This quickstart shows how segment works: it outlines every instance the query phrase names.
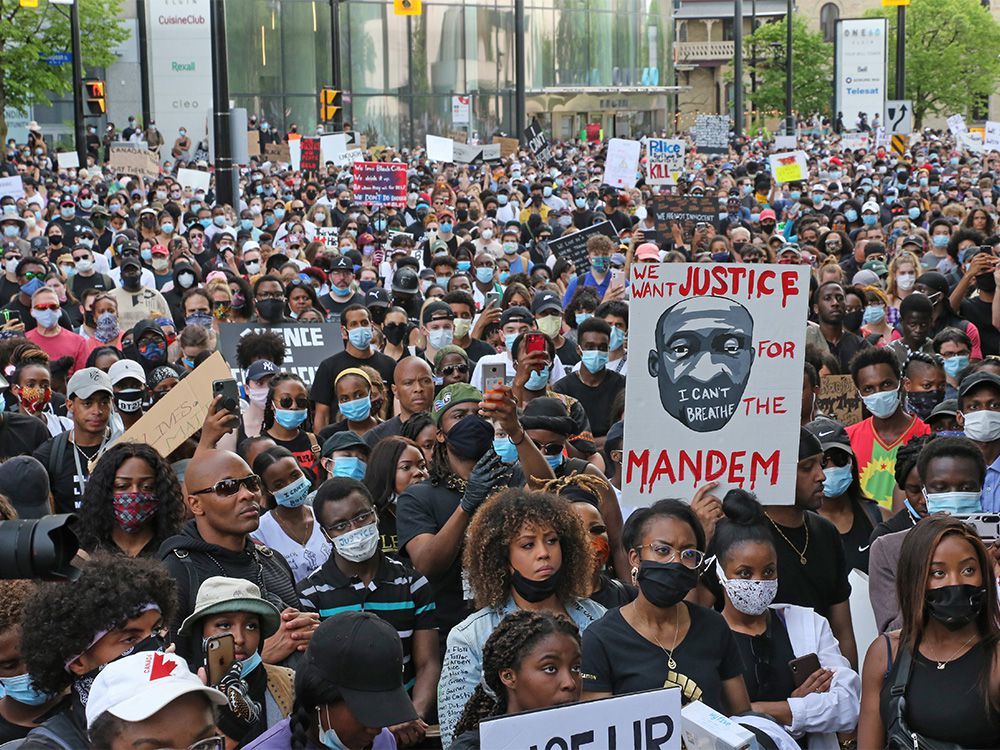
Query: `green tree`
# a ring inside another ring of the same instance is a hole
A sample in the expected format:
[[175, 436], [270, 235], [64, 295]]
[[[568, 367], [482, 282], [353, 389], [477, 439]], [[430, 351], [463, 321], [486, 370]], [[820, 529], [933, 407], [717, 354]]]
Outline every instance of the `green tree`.
[[[793, 110], [804, 115], [815, 113], [830, 114], [833, 49], [833, 45], [824, 41], [822, 33], [810, 31], [804, 18], [793, 13], [793, 36], [792, 51], [793, 73]], [[759, 112], [785, 112], [785, 70], [787, 25], [784, 18], [759, 26], [755, 33], [745, 38], [745, 60], [752, 61], [754, 46], [758, 64], [745, 66], [747, 77], [746, 98], [753, 97], [753, 108]], [[755, 71], [757, 80], [757, 94], [751, 94], [749, 80]]]
[[[926, 116], [933, 115], [970, 114], [971, 109], [995, 91], [1000, 80], [1000, 25], [978, 0], [921, 0], [906, 7], [905, 94], [896, 98], [912, 99], [915, 125], [919, 127]], [[887, 44], [889, 62], [887, 80], [895, 81], [895, 60], [897, 8], [879, 8], [866, 12], [869, 17], [886, 16], [889, 28]]]
[[[0, 140], [6, 140], [7, 126], [4, 111], [7, 106], [23, 113], [33, 104], [50, 104], [49, 94], [64, 94], [72, 90], [71, 64], [50, 66], [39, 57], [71, 50], [69, 6], [52, 4], [47, 0], [40, 0], [38, 8], [21, 8], [18, 0], [0, 0], [0, 136]], [[121, 0], [77, 0], [80, 6], [82, 59], [85, 69], [109, 66], [117, 58], [113, 50], [128, 37], [128, 30], [120, 23]]]

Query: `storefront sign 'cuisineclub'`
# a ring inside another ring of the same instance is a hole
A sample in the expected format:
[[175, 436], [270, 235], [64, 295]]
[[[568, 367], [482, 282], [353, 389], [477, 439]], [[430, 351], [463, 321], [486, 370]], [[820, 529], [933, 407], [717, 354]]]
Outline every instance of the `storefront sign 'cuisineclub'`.
[[626, 451], [623, 457], [623, 504], [644, 507], [663, 497], [692, 497], [696, 488], [709, 481], [719, 482], [718, 497], [736, 486], [754, 492], [763, 504], [790, 504], [794, 503], [805, 333], [800, 321], [805, 317], [809, 286], [807, 269], [785, 265], [675, 264], [636, 264], [632, 266], [629, 349], [636, 367], [630, 371], [626, 402]]

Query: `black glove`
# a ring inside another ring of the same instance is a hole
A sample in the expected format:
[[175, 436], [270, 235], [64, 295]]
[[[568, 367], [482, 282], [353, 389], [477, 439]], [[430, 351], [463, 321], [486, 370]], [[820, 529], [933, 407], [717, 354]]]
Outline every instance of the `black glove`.
[[[261, 706], [250, 697], [247, 684], [242, 680], [240, 662], [234, 662], [222, 678], [217, 687], [227, 698], [229, 711], [222, 714], [231, 713], [232, 717], [237, 720], [237, 725], [251, 726], [259, 719], [261, 712]], [[237, 738], [241, 737], [242, 733], [232, 734], [226, 732], [227, 736]]]
[[467, 482], [465, 492], [460, 501], [461, 508], [471, 516], [476, 510], [497, 487], [506, 484], [510, 477], [511, 467], [504, 463], [491, 446], [487, 452], [474, 466]]

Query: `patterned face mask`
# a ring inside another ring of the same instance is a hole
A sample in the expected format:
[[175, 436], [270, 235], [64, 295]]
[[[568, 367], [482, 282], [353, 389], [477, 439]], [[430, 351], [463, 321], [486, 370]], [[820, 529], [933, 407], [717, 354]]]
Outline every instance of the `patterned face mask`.
[[742, 613], [753, 616], [759, 616], [765, 612], [776, 596], [778, 583], [777, 579], [767, 580], [741, 579], [726, 579], [720, 563], [716, 562], [716, 573], [734, 607]]
[[157, 509], [158, 504], [154, 494], [146, 492], [121, 492], [113, 494], [113, 510], [116, 522], [126, 533], [136, 533], [146, 521], [153, 517]]
[[28, 386], [19, 388], [18, 399], [22, 409], [27, 413], [32, 414], [37, 414], [48, 404], [51, 398], [51, 389], [47, 387], [33, 386]]

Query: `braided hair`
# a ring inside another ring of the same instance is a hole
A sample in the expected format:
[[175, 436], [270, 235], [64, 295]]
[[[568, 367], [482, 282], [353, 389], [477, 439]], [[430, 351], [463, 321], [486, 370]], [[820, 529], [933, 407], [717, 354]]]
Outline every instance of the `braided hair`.
[[944, 365], [944, 361], [942, 356], [938, 354], [933, 354], [917, 350], [909, 353], [906, 361], [903, 366], [902, 371], [905, 376], [909, 377], [909, 371], [911, 364], [917, 363], [943, 370]]
[[518, 610], [506, 616], [493, 631], [483, 646], [482, 679], [467, 702], [454, 731], [455, 738], [467, 731], [476, 730], [482, 720], [505, 714], [507, 710], [507, 689], [499, 677], [501, 671], [518, 668], [522, 660], [542, 638], [556, 634], [569, 636], [580, 646], [580, 634], [576, 625], [570, 621], [547, 612]]
[[[309, 390], [300, 376], [290, 372], [280, 372], [271, 378], [263, 415], [262, 428], [262, 433], [267, 431], [275, 424], [274, 405], [275, 391], [277, 386], [286, 381], [293, 380], [302, 385], [308, 395]], [[307, 409], [307, 417], [299, 429], [303, 432], [311, 432], [314, 406], [311, 400]]]
[[317, 706], [332, 704], [343, 699], [338, 687], [328, 680], [320, 666], [310, 659], [302, 659], [301, 666], [295, 670], [295, 698], [289, 717], [289, 727], [291, 734], [290, 748], [305, 748], [310, 746], [310, 729], [317, 720]]
[[[566, 476], [546, 481], [539, 487], [540, 491], [566, 497], [571, 502], [589, 502], [598, 507], [602, 492], [606, 491], [610, 486], [604, 477], [592, 474], [575, 473]], [[594, 496], [592, 502], [586, 495]]]

